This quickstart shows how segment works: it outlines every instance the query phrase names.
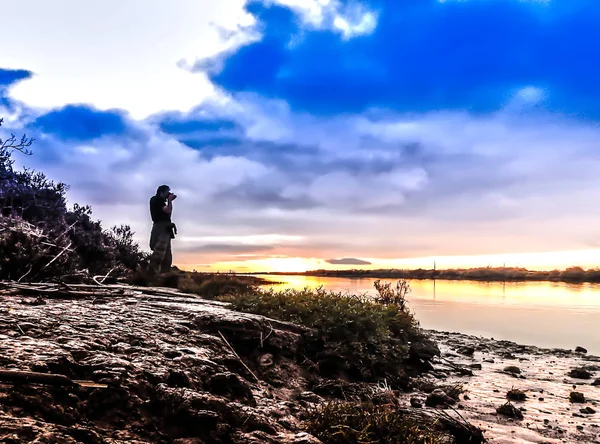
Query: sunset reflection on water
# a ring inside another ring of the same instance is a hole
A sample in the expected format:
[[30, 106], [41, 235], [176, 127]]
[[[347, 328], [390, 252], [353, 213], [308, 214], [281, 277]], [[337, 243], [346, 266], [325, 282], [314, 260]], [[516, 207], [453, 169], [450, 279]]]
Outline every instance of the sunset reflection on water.
[[[465, 333], [515, 341], [521, 343], [549, 347], [573, 348], [579, 345], [586, 347], [592, 353], [600, 354], [600, 284], [571, 284], [555, 282], [540, 282], [510, 283], [494, 282], [410, 280], [411, 291], [408, 296], [409, 306], [424, 328]], [[302, 289], [306, 287], [316, 288], [322, 285], [328, 290], [358, 294], [374, 294], [373, 278], [359, 279], [301, 276], [262, 276], [271, 280], [285, 282], [271, 286], [278, 291], [287, 288]], [[394, 279], [380, 279], [394, 283]]]

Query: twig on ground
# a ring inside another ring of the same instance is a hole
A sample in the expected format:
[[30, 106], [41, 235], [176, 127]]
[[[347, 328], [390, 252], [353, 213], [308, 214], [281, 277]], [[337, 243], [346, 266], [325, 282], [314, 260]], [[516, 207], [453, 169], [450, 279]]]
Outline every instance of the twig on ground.
[[228, 347], [243, 366], [244, 366], [257, 382], [259, 382], [258, 378], [252, 371], [243, 361], [234, 349], [221, 332], [220, 329], [218, 332], [221, 337]]
[[269, 322], [270, 331], [267, 335], [267, 336], [263, 338], [262, 330], [260, 334], [261, 335], [260, 340], [260, 348], [263, 348], [263, 342], [266, 341], [273, 332], [274, 330], [271, 324]]

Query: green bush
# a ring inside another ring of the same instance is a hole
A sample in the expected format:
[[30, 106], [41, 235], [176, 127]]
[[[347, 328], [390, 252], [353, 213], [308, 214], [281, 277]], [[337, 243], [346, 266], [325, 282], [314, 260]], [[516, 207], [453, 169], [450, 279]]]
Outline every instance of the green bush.
[[309, 327], [314, 332], [306, 336], [305, 357], [315, 364], [321, 375], [329, 377], [344, 376], [359, 380], [380, 380], [385, 378], [392, 384], [402, 385], [406, 382], [403, 369], [409, 356], [410, 342], [417, 341], [422, 337], [416, 320], [407, 309], [396, 304], [383, 305], [365, 296], [353, 296], [332, 292], [320, 288], [316, 290], [287, 290], [283, 291], [265, 290], [233, 293], [219, 297], [219, 300], [230, 302], [236, 310], [258, 314]]

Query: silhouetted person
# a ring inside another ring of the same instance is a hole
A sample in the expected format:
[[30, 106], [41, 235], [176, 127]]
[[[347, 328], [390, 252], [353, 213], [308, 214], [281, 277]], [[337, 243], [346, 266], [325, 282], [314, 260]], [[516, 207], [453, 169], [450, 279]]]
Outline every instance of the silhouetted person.
[[150, 211], [153, 224], [150, 239], [150, 248], [153, 252], [150, 259], [150, 271], [155, 274], [165, 273], [171, 270], [172, 258], [171, 241], [177, 232], [175, 224], [172, 223], [171, 219], [173, 203], [177, 196], [171, 192], [170, 187], [166, 185], [162, 185], [157, 188], [156, 195], [150, 199]]

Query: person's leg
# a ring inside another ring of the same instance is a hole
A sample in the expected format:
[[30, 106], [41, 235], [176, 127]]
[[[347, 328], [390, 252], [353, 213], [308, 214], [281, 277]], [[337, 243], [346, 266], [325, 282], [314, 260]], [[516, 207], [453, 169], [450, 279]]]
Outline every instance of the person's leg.
[[170, 271], [172, 264], [172, 256], [171, 239], [169, 235], [168, 240], [168, 242], [163, 259], [162, 258], [161, 269], [162, 273], [166, 273]]
[[170, 236], [167, 234], [160, 234], [156, 236], [156, 242], [154, 246], [153, 252], [150, 259], [150, 271], [154, 274], [158, 275], [161, 271], [161, 265], [163, 261], [168, 248], [170, 247]]

